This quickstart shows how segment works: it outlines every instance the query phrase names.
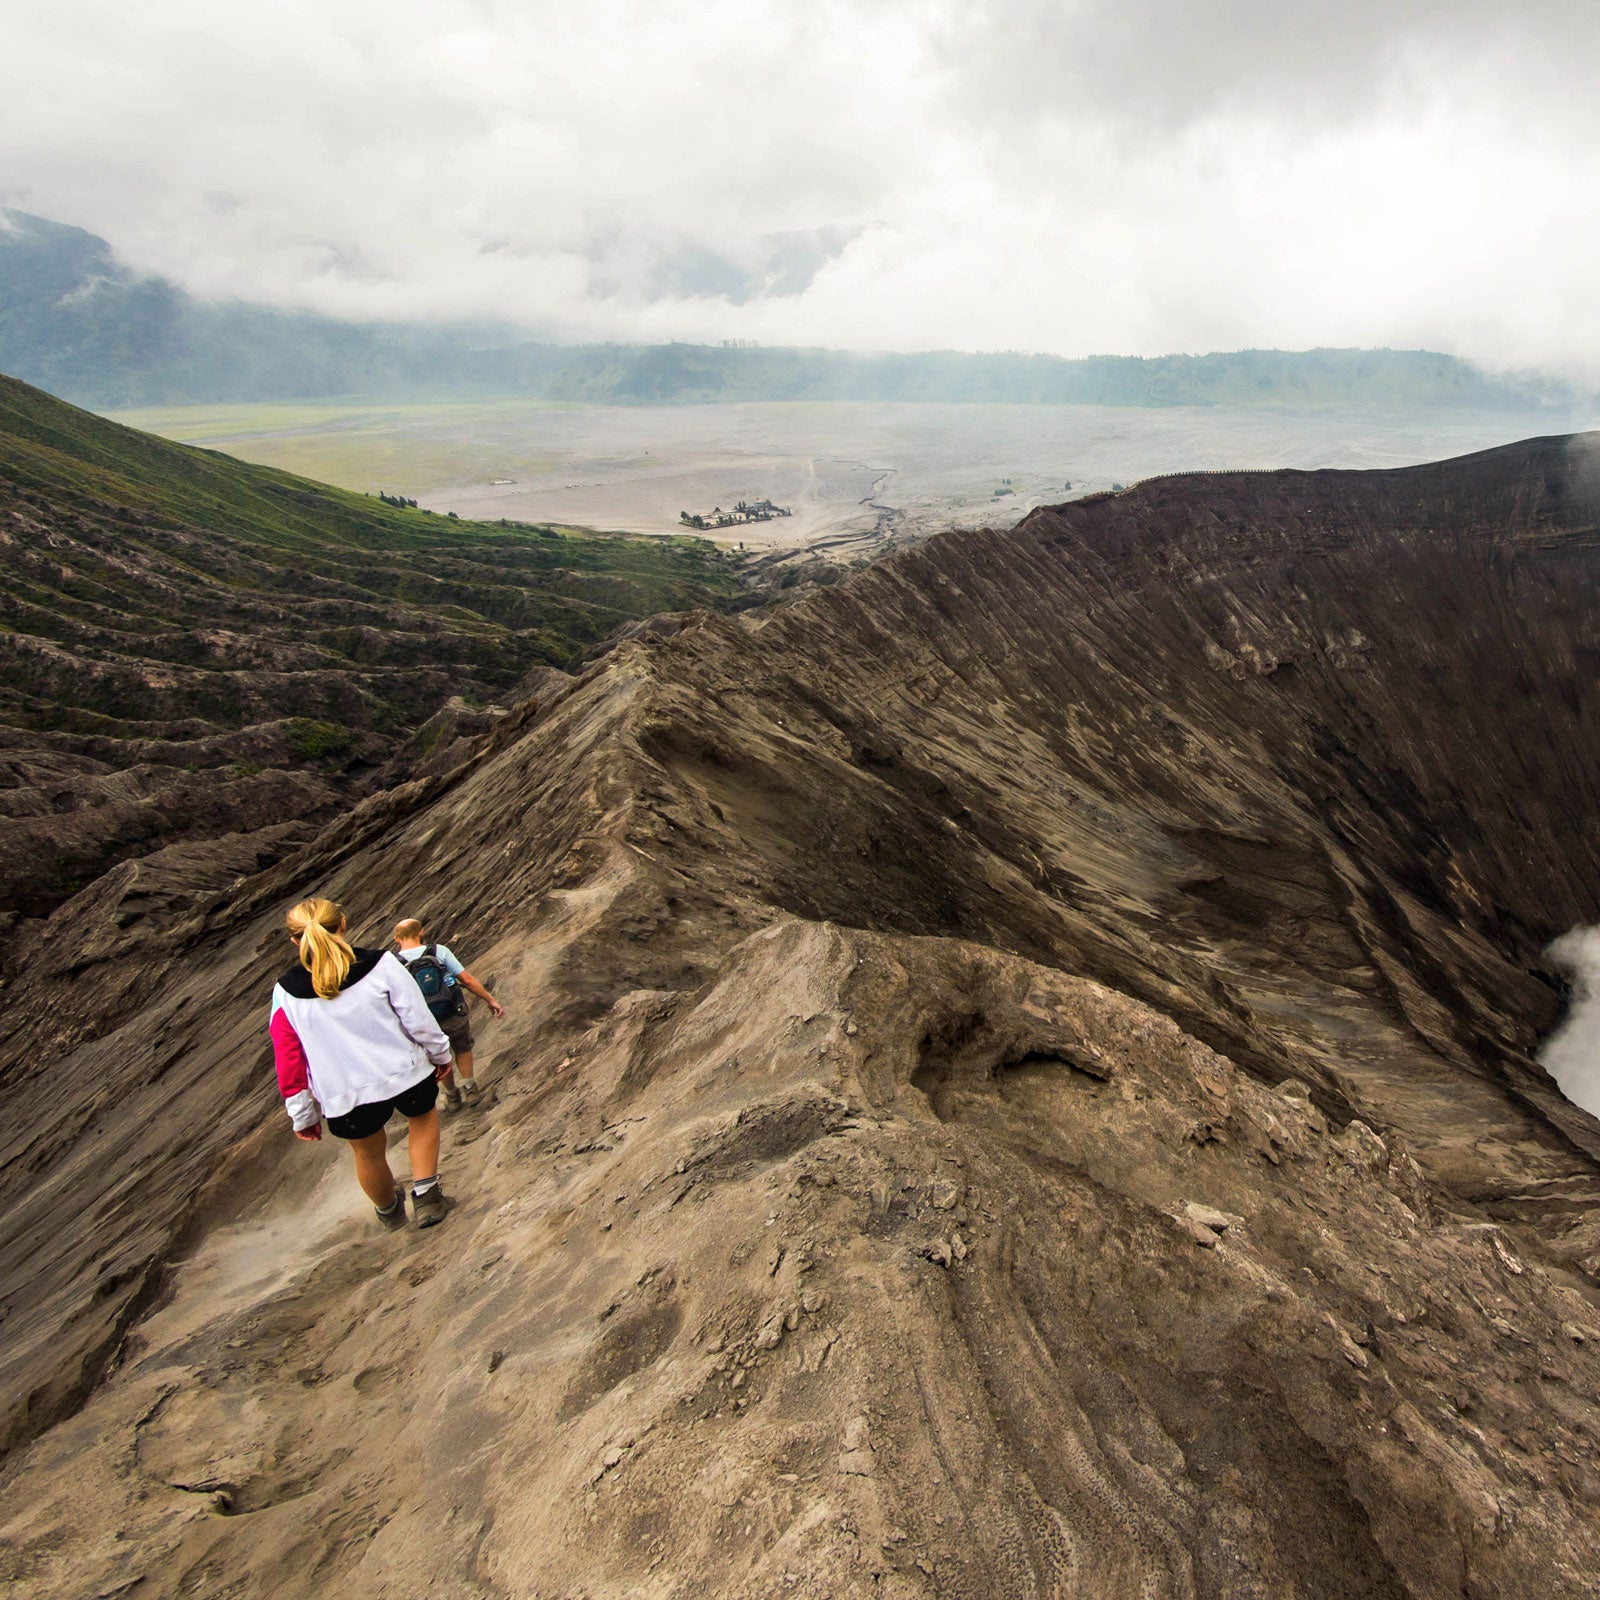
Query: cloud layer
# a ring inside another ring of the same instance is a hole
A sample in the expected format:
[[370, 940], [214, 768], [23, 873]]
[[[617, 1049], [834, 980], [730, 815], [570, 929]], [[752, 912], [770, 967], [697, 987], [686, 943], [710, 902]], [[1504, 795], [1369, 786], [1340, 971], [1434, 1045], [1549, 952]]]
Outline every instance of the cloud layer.
[[155, 0], [135, 9], [95, 0], [27, 0], [8, 20], [0, 201], [104, 233], [127, 260], [212, 296], [267, 300], [356, 317], [497, 317], [561, 338], [738, 339], [876, 348], [1021, 348], [1069, 355], [1327, 344], [1431, 346], [1502, 366], [1535, 365], [1600, 378], [1600, 316], [1592, 281], [1600, 206], [1587, 161], [1600, 133], [1600, 103], [1586, 80], [1600, 42], [1600, 13], [1570, 0], [1431, 0], [1301, 7], [1268, 0], [969, 0], [596, 1], [584, 7], [477, 0]]
[[1600, 1117], [1600, 927], [1580, 927], [1559, 938], [1549, 947], [1549, 957], [1572, 973], [1573, 991], [1569, 1014], [1541, 1051], [1540, 1059], [1568, 1099]]

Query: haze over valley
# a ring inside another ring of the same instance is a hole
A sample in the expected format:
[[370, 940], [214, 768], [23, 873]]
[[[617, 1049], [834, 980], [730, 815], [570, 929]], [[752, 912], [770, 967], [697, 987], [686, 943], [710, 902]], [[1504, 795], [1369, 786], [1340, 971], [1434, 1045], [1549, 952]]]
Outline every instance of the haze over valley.
[[59, 0], [8, 19], [0, 214], [0, 1324], [0, 1589], [19, 1600], [1596, 1600], [1600, 1552], [1600, 343], [1594, 6], [1044, 0], [753, 0], [737, 8], [325, 0], [310, 8]]
[[1530, 412], [1433, 407], [1395, 412], [1365, 408], [1049, 406], [818, 402], [609, 407], [506, 401], [441, 405], [306, 405], [145, 409], [114, 414], [133, 426], [366, 493], [403, 493], [436, 510], [481, 520], [505, 518], [657, 535], [681, 532], [678, 514], [767, 497], [793, 510], [792, 518], [711, 531], [708, 537], [753, 548], [817, 543], [854, 555], [956, 526], [1011, 526], [1030, 510], [1170, 472], [1292, 467], [1309, 469], [1396, 466], [1467, 453], [1538, 431], [1561, 432], [1600, 424], [1600, 406]]
[[143, 429], [365, 493], [401, 495], [441, 512], [657, 535], [680, 531], [680, 516], [767, 498], [794, 514], [751, 526], [710, 527], [711, 537], [752, 547], [814, 545], [850, 558], [959, 525], [1010, 526], [1031, 508], [1173, 471], [1404, 465], [1479, 449], [1536, 432], [1574, 431], [1600, 420], [1600, 396], [1554, 373], [1495, 373], [1437, 352], [1380, 350], [1251, 351], [1148, 359], [947, 352], [894, 354], [750, 345], [554, 345], [507, 326], [353, 322], [247, 304], [202, 302], [172, 280], [134, 272], [103, 238], [14, 210], [0, 216], [0, 368]]

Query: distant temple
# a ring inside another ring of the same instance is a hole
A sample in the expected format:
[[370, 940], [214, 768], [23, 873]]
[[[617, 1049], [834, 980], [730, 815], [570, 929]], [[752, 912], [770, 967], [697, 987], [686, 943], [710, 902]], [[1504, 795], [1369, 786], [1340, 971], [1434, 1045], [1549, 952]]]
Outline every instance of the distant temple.
[[707, 514], [680, 511], [680, 524], [702, 531], [770, 520], [792, 515], [791, 508], [781, 507], [766, 499], [753, 502], [740, 501], [731, 510], [725, 511], [719, 505]]

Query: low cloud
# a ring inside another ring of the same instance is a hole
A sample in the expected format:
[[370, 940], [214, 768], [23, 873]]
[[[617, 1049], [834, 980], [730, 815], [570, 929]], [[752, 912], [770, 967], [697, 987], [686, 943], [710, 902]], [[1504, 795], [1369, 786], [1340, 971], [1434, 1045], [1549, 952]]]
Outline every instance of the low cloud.
[[710, 0], [693, 7], [610, 0], [579, 8], [469, 0], [283, 0], [255, 7], [163, 0], [130, 10], [98, 0], [61, 0], [8, 21], [9, 70], [0, 115], [8, 166], [0, 201], [104, 233], [127, 261], [202, 293], [314, 308], [340, 316], [502, 318], [567, 338], [756, 340], [879, 348], [1020, 348], [1074, 354], [1329, 344], [1433, 346], [1501, 367], [1535, 366], [1600, 378], [1600, 316], [1591, 287], [1600, 223], [1588, 159], [1600, 121], [1586, 70], [1600, 42], [1600, 16], [1571, 0], [1532, 0], [1518, 8], [1415, 0], [1303, 9], [1257, 0], [1068, 1]]
[[1573, 996], [1568, 1016], [1541, 1052], [1540, 1060], [1569, 1100], [1600, 1117], [1600, 926], [1575, 929], [1550, 945], [1548, 956], [1573, 973]]

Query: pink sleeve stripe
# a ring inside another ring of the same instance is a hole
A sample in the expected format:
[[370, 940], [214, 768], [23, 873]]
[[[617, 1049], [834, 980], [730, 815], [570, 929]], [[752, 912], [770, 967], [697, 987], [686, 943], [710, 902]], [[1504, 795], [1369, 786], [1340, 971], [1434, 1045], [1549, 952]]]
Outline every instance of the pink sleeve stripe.
[[269, 1032], [274, 1048], [278, 1082], [281, 1094], [286, 1100], [308, 1088], [309, 1082], [307, 1058], [299, 1037], [285, 1011], [281, 1007], [274, 1011], [270, 1019]]

